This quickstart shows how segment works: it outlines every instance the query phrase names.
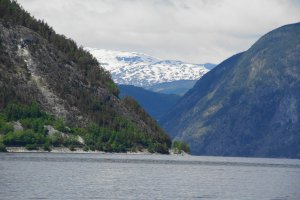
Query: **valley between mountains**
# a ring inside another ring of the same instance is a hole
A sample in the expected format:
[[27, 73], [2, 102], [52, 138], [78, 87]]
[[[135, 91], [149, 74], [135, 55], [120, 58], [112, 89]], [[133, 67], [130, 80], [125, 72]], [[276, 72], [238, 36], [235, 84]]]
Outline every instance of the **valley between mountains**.
[[300, 23], [289, 24], [269, 31], [245, 51], [232, 56], [217, 65], [209, 63], [196, 64], [175, 60], [165, 60], [141, 53], [110, 50], [78, 46], [75, 41], [57, 33], [45, 22], [34, 18], [15, 1], [0, 0], [0, 151], [6, 151], [8, 147], [23, 147], [29, 150], [51, 151], [54, 147], [65, 147], [73, 151], [80, 149], [86, 151], [121, 152], [141, 152], [169, 154], [171, 148], [176, 153], [190, 152], [194, 155], [291, 158], [300, 158]]

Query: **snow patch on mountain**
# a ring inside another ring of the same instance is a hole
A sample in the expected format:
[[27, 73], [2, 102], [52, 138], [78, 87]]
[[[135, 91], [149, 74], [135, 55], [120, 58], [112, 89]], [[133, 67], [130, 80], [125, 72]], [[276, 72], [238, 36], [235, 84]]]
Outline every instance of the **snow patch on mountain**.
[[89, 51], [98, 61], [102, 67], [111, 72], [112, 77], [115, 82], [119, 84], [131, 85], [143, 87], [147, 87], [155, 85], [161, 83], [169, 82], [181, 80], [197, 80], [209, 71], [203, 64], [193, 64], [175, 60], [164, 60], [147, 55], [142, 53], [130, 52], [116, 51], [86, 47], [85, 50]]

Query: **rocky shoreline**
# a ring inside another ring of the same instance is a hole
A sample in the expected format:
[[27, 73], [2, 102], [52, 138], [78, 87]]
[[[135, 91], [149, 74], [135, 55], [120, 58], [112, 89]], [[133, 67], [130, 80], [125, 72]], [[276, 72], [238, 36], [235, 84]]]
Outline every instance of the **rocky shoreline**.
[[[6, 147], [7, 152], [10, 153], [82, 153], [101, 154], [119, 154], [142, 155], [146, 155], [159, 154], [157, 153], [151, 153], [149, 152], [145, 149], [141, 151], [135, 152], [128, 152], [122, 153], [108, 152], [100, 151], [94, 150], [96, 151], [90, 151], [92, 150], [85, 151], [81, 148], [76, 148], [73, 151], [66, 147], [54, 147], [50, 150], [52, 151], [46, 151], [42, 149], [34, 150], [29, 150], [24, 147]], [[184, 152], [177, 154], [174, 153], [173, 150], [170, 150], [170, 154], [168, 155], [179, 155], [184, 156], [191, 155]]]
[[[93, 151], [89, 150], [87, 151], [85, 151], [81, 148], [76, 148], [73, 150], [68, 149], [70, 148], [64, 147], [54, 147], [50, 150], [52, 151], [46, 151], [42, 149], [34, 150], [29, 150], [24, 147], [6, 147], [7, 151], [7, 152], [14, 153], [97, 153], [104, 154], [108, 152], [100, 151], [96, 151], [98, 150]], [[139, 152], [128, 152], [124, 154], [152, 154], [147, 151], [143, 151]]]

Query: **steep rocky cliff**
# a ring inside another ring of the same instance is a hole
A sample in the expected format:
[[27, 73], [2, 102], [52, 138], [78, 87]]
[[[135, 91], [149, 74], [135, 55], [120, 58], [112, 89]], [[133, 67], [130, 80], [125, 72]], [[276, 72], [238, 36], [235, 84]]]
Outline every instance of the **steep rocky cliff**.
[[89, 53], [78, 47], [75, 42], [61, 35], [56, 34], [53, 29], [43, 22], [37, 20], [32, 17], [15, 3], [8, 0], [0, 0], [0, 110], [4, 109], [10, 102], [18, 102], [26, 104], [33, 102], [37, 102], [41, 109], [57, 117], [65, 119], [67, 123], [77, 127], [84, 127], [91, 123], [95, 123], [102, 127], [118, 131], [126, 124], [130, 124], [136, 130], [145, 134], [147, 139], [163, 144], [170, 145], [170, 139], [159, 127], [154, 120], [141, 109], [137, 109], [134, 101], [123, 101], [118, 98], [118, 89], [114, 82], [110, 79], [110, 74], [100, 67], [96, 59], [92, 57]]
[[254, 44], [249, 50], [231, 57], [220, 64], [201, 78], [196, 84], [175, 106], [162, 120], [164, 128], [174, 137], [186, 140], [191, 146], [192, 153], [200, 155], [250, 156], [267, 157], [300, 157], [300, 22], [278, 28], [265, 35]]

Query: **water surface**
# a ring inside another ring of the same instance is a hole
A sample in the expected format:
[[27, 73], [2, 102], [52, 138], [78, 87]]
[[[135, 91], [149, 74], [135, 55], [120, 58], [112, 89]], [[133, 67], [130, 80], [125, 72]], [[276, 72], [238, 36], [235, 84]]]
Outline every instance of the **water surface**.
[[280, 200], [287, 199], [300, 200], [300, 160], [280, 159], [236, 158], [214, 157], [179, 156], [151, 155], [86, 154], [33, 153], [0, 153], [0, 199], [139, 199], [177, 199], [246, 200]]

